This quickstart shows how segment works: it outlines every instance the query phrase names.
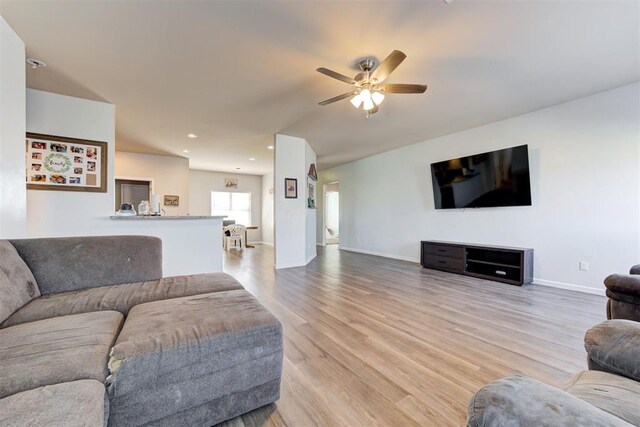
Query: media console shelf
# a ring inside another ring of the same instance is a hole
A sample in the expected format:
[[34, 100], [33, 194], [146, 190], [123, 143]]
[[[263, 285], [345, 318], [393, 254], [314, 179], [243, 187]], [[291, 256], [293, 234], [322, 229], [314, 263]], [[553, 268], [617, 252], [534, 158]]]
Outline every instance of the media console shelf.
[[492, 246], [482, 246], [470, 244], [438, 241], [421, 241], [421, 265], [426, 268], [439, 270], [518, 285], [533, 283], [533, 249], [523, 248]]

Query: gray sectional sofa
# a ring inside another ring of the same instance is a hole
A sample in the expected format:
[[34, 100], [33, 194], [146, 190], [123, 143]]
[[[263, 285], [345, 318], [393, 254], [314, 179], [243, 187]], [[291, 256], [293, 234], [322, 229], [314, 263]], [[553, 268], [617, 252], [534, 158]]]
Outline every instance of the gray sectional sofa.
[[162, 278], [161, 240], [143, 236], [106, 236], [96, 237], [0, 240], [0, 425], [93, 426], [183, 425], [210, 426], [278, 400], [283, 356], [282, 329], [280, 323], [229, 275], [218, 273]]

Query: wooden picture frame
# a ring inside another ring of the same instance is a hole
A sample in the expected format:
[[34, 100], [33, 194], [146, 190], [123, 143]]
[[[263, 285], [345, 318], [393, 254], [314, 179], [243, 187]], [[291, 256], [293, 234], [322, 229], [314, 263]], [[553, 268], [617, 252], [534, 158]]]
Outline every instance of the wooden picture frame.
[[172, 206], [176, 207], [179, 206], [179, 196], [177, 195], [164, 195], [164, 206]]
[[107, 166], [108, 150], [106, 142], [89, 140], [33, 133], [26, 133], [26, 175], [27, 189], [32, 190], [65, 191], [96, 192], [107, 193]]
[[230, 189], [237, 189], [238, 187], [238, 179], [234, 178], [225, 178], [225, 188]]
[[298, 194], [297, 187], [297, 179], [291, 178], [285, 178], [285, 198], [288, 199], [295, 199], [298, 197], [297, 192]]
[[307, 207], [315, 209], [316, 207], [315, 203], [316, 195], [315, 181], [312, 180], [310, 176], [307, 179]]

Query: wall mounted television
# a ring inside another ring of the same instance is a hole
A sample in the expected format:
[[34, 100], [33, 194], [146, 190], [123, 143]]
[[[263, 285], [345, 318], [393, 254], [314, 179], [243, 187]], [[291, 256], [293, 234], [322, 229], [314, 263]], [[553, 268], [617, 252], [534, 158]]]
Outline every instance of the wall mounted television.
[[436, 209], [485, 208], [483, 207], [531, 206], [531, 196], [528, 151], [528, 145], [522, 145], [514, 147], [457, 158], [431, 164], [432, 179]]

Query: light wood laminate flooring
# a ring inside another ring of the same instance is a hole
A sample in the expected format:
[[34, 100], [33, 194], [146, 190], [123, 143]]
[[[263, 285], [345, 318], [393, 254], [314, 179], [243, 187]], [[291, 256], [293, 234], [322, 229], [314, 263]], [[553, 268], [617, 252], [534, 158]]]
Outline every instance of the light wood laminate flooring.
[[605, 297], [535, 285], [519, 287], [425, 269], [417, 264], [339, 250], [337, 246], [318, 248], [318, 257], [307, 266], [276, 271], [273, 267], [273, 248], [261, 245], [254, 249], [225, 253], [225, 271], [234, 276], [283, 323], [285, 355], [280, 400], [276, 403], [224, 423], [223, 427], [276, 426], [457, 426], [465, 424], [467, 403], [474, 392], [488, 382], [508, 375], [523, 374], [553, 385], [559, 385], [586, 366], [583, 338], [587, 329], [605, 319]]

